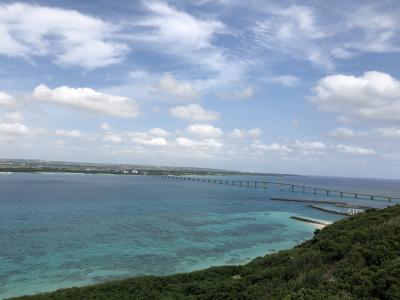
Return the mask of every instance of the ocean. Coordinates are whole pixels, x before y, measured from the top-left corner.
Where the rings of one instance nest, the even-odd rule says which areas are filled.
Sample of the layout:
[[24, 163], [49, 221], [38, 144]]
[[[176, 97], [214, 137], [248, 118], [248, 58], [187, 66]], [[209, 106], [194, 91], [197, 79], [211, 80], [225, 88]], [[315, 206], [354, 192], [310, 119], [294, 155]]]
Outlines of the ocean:
[[[56, 289], [91, 284], [108, 280], [151, 274], [162, 275], [191, 271], [224, 264], [242, 264], [256, 257], [292, 247], [312, 237], [315, 225], [291, 219], [294, 214], [329, 221], [334, 221], [344, 217], [310, 208], [307, 203], [271, 201], [270, 197], [279, 197], [313, 199], [328, 199], [321, 195], [308, 195], [275, 190], [267, 190], [197, 182], [160, 179], [148, 176], [125, 176], [109, 175], [2, 173], [0, 177], [0, 298], [51, 291]], [[271, 176], [230, 176], [225, 179], [238, 179], [286, 182], [325, 187], [340, 188], [344, 190], [400, 196], [400, 180], [359, 179], [323, 177]], [[373, 202], [365, 200], [341, 199], [345, 201], [385, 207], [388, 202]]]

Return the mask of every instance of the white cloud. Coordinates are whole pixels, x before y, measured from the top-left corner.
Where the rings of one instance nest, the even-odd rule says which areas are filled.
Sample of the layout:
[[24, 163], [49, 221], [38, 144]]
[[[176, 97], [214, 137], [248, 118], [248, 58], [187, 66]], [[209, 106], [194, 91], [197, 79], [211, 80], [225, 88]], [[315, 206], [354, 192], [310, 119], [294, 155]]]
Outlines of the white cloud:
[[346, 27], [358, 30], [358, 39], [349, 40], [346, 46], [351, 49], [355, 49], [364, 52], [374, 52], [378, 53], [391, 52], [399, 52], [400, 50], [398, 38], [400, 22], [399, 19], [400, 13], [399, 9], [381, 9], [376, 5], [364, 5], [354, 12], [349, 15], [347, 22]]
[[111, 126], [107, 123], [105, 123], [107, 122], [103, 123], [100, 125], [100, 129], [106, 131], [110, 131], [112, 130]]
[[65, 130], [59, 129], [61, 130], [56, 130], [55, 134], [58, 136], [65, 137], [77, 138], [82, 137], [82, 133], [78, 130]]
[[293, 146], [301, 150], [308, 151], [317, 151], [326, 149], [326, 148], [325, 144], [319, 141], [310, 141], [312, 142], [306, 141], [302, 141], [296, 140]]
[[234, 138], [242, 138], [246, 137], [247, 133], [247, 131], [242, 129], [234, 129], [229, 135]]
[[3, 135], [7, 136], [26, 135], [31, 135], [35, 133], [35, 131], [20, 123], [16, 122], [14, 123], [0, 123], [0, 134]]
[[10, 95], [4, 92], [0, 91], [0, 106], [13, 106], [15, 103], [15, 98]]
[[155, 137], [147, 139], [145, 138], [136, 137], [132, 139], [134, 142], [140, 144], [140, 145], [153, 146], [166, 146], [167, 144], [167, 142], [165, 138], [163, 137]]
[[195, 141], [192, 140], [185, 137], [180, 137], [176, 139], [176, 143], [180, 146], [187, 147], [192, 147], [196, 145]]
[[[147, 9], [137, 20], [131, 22], [132, 28], [122, 37], [133, 42], [135, 46], [148, 51], [160, 53], [164, 56], [170, 56], [173, 62], [178, 59], [180, 64], [195, 66], [196, 70], [195, 74], [201, 74], [200, 78], [194, 79], [190, 82], [179, 82], [186, 85], [183, 98], [193, 98], [200, 91], [205, 91], [209, 93], [227, 89], [235, 82], [241, 81], [248, 63], [246, 58], [236, 59], [229, 54], [230, 50], [214, 43], [219, 34], [231, 35], [230, 31], [218, 20], [202, 16], [191, 14], [169, 4], [158, 1], [145, 2]], [[164, 79], [167, 86], [176, 86], [169, 76]]]
[[153, 128], [151, 129], [147, 132], [149, 135], [161, 137], [167, 137], [171, 135], [172, 134], [168, 131], [161, 128]]
[[170, 74], [166, 74], [160, 79], [158, 90], [169, 95], [171, 95], [177, 98], [178, 99], [188, 100], [196, 98], [198, 95], [197, 91], [189, 84], [186, 82], [179, 81], [174, 78]]
[[186, 106], [178, 106], [171, 108], [170, 109], [170, 114], [175, 117], [189, 120], [200, 121], [213, 121], [218, 119], [220, 114], [219, 112], [215, 111], [207, 110], [203, 109], [200, 105], [196, 104], [190, 104]]
[[257, 150], [259, 150], [269, 152], [276, 152], [283, 153], [283, 154], [292, 152], [292, 149], [284, 145], [278, 144], [280, 143], [264, 144], [259, 142], [251, 144], [251, 147]]
[[382, 137], [387, 138], [400, 138], [400, 128], [394, 127], [388, 127], [386, 128], [377, 128], [372, 130], [372, 132]]
[[185, 137], [180, 137], [176, 139], [176, 144], [179, 146], [189, 148], [194, 148], [198, 150], [202, 150], [210, 148], [211, 149], [218, 149], [222, 147], [223, 147], [223, 143], [214, 139], [193, 140]]
[[192, 124], [194, 125], [189, 125], [186, 130], [191, 134], [201, 137], [212, 137], [214, 138], [219, 137], [223, 135], [223, 131], [219, 128], [217, 128], [211, 125], [201, 124]]
[[322, 25], [317, 22], [318, 19], [315, 11], [312, 7], [295, 5], [278, 9], [272, 7], [268, 10], [267, 8], [268, 15], [265, 19], [257, 22], [253, 30], [255, 37], [255, 42], [267, 49], [273, 49], [284, 54], [287, 54], [297, 59], [307, 60], [316, 65], [329, 69], [333, 69], [333, 64], [329, 56], [320, 46], [318, 41], [325, 38], [331, 34]]
[[139, 144], [145, 146], [166, 146], [168, 143], [166, 139], [166, 137], [170, 136], [171, 134], [170, 132], [161, 128], [152, 128], [152, 129], [142, 132], [126, 132], [125, 134], [130, 138], [133, 143]]
[[61, 104], [67, 106], [95, 112], [108, 114], [120, 117], [136, 117], [138, 114], [138, 110], [136, 102], [126, 97], [112, 95], [96, 91], [90, 88], [72, 88], [67, 86], [63, 86], [53, 89], [51, 89], [43, 84], [36, 87], [33, 92], [33, 98], [38, 100]]
[[299, 82], [299, 78], [293, 75], [283, 75], [279, 76], [268, 78], [268, 81], [287, 87], [291, 87], [296, 86]]
[[400, 121], [400, 81], [392, 77], [388, 74], [380, 72], [372, 71], [365, 73], [359, 77], [344, 75], [333, 75], [322, 78], [312, 90], [313, 95], [308, 99], [313, 103], [322, 111], [337, 112], [343, 117], [348, 118], [358, 118], [366, 120], [391, 121]]
[[352, 129], [344, 127], [340, 127], [333, 130], [329, 133], [329, 137], [336, 139], [345, 139], [349, 140], [354, 138], [355, 136], [356, 138], [356, 134]]
[[336, 149], [341, 153], [349, 154], [364, 155], [374, 155], [376, 151], [370, 148], [365, 148], [357, 146], [351, 145], [346, 145], [340, 144], [336, 146]]
[[[375, 4], [361, 3], [355, 6], [350, 3], [342, 5], [341, 10], [326, 10], [314, 5], [292, 5], [287, 7], [283, 5], [267, 5], [262, 7], [263, 17], [258, 16], [258, 20], [250, 29], [254, 35], [253, 44], [264, 47], [271, 55], [283, 56], [311, 62], [313, 65], [322, 67], [332, 71], [335, 67], [335, 61], [339, 59], [349, 59], [361, 53], [389, 53], [400, 52], [399, 36], [400, 32], [400, 11], [397, 6], [393, 5], [388, 9], [388, 4], [374, 2]], [[260, 9], [258, 4], [256, 10]]]
[[262, 133], [261, 129], [257, 128], [251, 129], [250, 130], [240, 129], [236, 128], [229, 134], [231, 137], [239, 139], [247, 137], [251, 137], [256, 138], [254, 137], [259, 137]]
[[23, 115], [21, 113], [17, 112], [13, 112], [9, 113], [6, 113], [5, 115], [5, 119], [11, 122], [22, 122], [24, 119]]
[[142, 18], [131, 23], [133, 26], [131, 33], [126, 34], [128, 38], [146, 49], [150, 48], [153, 51], [159, 52], [163, 55], [171, 55], [173, 60], [177, 58], [189, 65], [196, 65], [196, 73], [205, 71], [207, 76], [201, 76], [201, 79], [194, 80], [190, 85], [198, 91], [205, 91], [210, 92], [211, 88], [221, 90], [242, 79], [246, 63], [244, 58], [234, 58], [229, 54], [230, 50], [214, 43], [220, 34], [231, 35], [230, 29], [226, 29], [223, 23], [212, 17], [210, 18], [203, 14], [194, 15], [161, 1], [153, 1], [145, 3], [148, 9]]
[[198, 19], [183, 11], [181, 11], [165, 3], [157, 1], [147, 2], [146, 5], [149, 11], [153, 13], [142, 20], [136, 23], [136, 25], [149, 29], [146, 39], [160, 43], [167, 43], [172, 49], [179, 50], [196, 50], [211, 47], [211, 39], [215, 33], [221, 31], [224, 27], [222, 23], [212, 20], [204, 20]]
[[254, 128], [249, 130], [248, 131], [248, 135], [252, 137], [257, 137], [261, 135], [262, 134], [262, 130], [258, 128]]
[[116, 144], [120, 143], [125, 140], [120, 136], [112, 132], [109, 132], [101, 139], [106, 142], [116, 143]]
[[51, 56], [57, 64], [79, 66], [89, 69], [101, 67], [120, 62], [128, 51], [128, 47], [123, 44], [111, 41], [118, 29], [115, 25], [73, 10], [20, 3], [0, 5], [0, 54], [12, 57], [20, 57], [25, 58]]

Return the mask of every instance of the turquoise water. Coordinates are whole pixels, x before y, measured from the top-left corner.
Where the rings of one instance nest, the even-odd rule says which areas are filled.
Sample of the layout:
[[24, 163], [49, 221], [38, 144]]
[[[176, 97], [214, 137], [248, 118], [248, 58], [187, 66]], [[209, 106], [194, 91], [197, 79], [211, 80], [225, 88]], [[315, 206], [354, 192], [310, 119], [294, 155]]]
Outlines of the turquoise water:
[[[221, 185], [192, 182], [184, 182], [138, 176], [87, 175], [79, 174], [1, 174], [0, 182], [0, 298], [54, 290], [59, 288], [85, 285], [112, 279], [148, 274], [162, 275], [195, 270], [215, 265], [244, 263], [260, 255], [291, 247], [311, 237], [315, 229], [313, 225], [290, 219], [292, 215], [302, 215], [332, 221], [341, 217], [312, 209], [303, 203], [285, 203], [268, 200], [272, 196], [294, 196], [293, 193], [260, 190]], [[389, 190], [394, 193], [399, 186], [398, 182], [382, 183], [375, 181], [375, 188]], [[279, 181], [304, 180], [300, 178], [279, 178]], [[315, 183], [322, 179], [315, 177]], [[335, 185], [335, 181], [331, 179], [330, 184]], [[298, 193], [297, 197], [307, 197]]]

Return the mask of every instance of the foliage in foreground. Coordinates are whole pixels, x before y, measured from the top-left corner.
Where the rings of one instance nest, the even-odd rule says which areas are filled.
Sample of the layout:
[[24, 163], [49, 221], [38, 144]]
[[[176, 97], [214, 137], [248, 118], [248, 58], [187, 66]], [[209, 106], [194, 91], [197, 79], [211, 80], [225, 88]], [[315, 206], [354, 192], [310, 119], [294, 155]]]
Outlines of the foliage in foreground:
[[22, 297], [18, 299], [179, 299], [376, 299], [400, 299], [400, 205], [386, 209], [367, 212], [335, 223], [317, 232], [314, 238], [292, 249], [258, 258], [243, 266], [231, 266], [215, 267], [191, 273], [168, 276], [152, 276], [140, 277], [79, 288], [66, 289], [31, 297]]

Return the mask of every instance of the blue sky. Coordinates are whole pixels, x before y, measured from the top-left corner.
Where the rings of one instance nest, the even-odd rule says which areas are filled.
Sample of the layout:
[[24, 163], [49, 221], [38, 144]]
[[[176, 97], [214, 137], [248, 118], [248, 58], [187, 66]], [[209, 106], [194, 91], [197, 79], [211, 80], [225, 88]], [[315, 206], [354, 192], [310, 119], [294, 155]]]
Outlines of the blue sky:
[[33, 158], [55, 160], [151, 164], [208, 167], [255, 171], [347, 176], [399, 178], [400, 157], [400, 4], [396, 1], [248, 1], [225, 0], [215, 1], [104, 1], [6, 1], [0, 2], [0, 156], [6, 158]]

